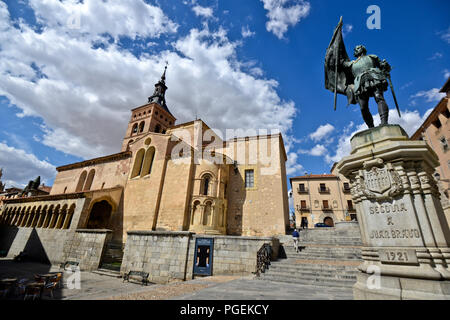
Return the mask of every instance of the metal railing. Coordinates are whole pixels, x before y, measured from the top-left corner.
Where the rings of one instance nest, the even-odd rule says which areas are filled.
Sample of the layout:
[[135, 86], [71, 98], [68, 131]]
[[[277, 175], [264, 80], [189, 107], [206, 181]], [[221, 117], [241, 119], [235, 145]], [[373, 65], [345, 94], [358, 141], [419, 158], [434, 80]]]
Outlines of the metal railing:
[[262, 272], [263, 274], [270, 264], [271, 256], [272, 252], [272, 248], [270, 244], [265, 243], [262, 246], [258, 251], [257, 254], [257, 262], [255, 274], [259, 277]]

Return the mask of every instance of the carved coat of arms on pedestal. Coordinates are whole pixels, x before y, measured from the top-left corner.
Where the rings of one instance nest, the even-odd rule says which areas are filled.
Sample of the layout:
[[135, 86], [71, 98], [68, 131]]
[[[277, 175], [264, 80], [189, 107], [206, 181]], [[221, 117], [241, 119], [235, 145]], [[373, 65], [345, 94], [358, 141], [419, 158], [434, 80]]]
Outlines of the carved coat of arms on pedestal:
[[403, 190], [401, 179], [399, 175], [390, 163], [384, 164], [383, 159], [374, 159], [364, 163], [364, 170], [359, 170], [360, 192], [369, 199], [375, 199], [379, 200], [385, 198], [390, 198], [401, 194]]

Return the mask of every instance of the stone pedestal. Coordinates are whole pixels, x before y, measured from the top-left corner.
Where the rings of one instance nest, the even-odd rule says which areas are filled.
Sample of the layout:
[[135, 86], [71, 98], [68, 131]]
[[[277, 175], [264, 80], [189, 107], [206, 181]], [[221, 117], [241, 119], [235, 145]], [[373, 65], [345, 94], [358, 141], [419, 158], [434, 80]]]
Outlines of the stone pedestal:
[[354, 287], [354, 299], [450, 299], [450, 230], [439, 199], [439, 192], [432, 174], [439, 163], [436, 154], [424, 141], [410, 141], [404, 130], [399, 125], [385, 125], [357, 133], [351, 139], [352, 153], [337, 164], [337, 170], [350, 180], [352, 196], [355, 203], [364, 248], [362, 252], [364, 261], [358, 268], [361, 272]]

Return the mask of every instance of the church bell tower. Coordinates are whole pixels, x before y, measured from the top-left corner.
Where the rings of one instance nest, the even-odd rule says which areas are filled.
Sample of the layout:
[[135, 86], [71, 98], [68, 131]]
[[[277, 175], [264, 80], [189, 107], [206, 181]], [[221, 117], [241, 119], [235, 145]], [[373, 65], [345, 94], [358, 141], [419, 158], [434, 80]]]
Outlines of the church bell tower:
[[167, 106], [165, 96], [166, 90], [168, 89], [165, 83], [166, 78], [167, 64], [161, 78], [155, 85], [154, 93], [148, 98], [148, 103], [131, 110], [132, 114], [128, 126], [123, 142], [121, 151], [125, 151], [128, 150], [128, 146], [137, 139], [149, 132], [152, 132], [161, 134], [165, 134], [167, 129], [175, 125], [176, 118], [172, 115]]

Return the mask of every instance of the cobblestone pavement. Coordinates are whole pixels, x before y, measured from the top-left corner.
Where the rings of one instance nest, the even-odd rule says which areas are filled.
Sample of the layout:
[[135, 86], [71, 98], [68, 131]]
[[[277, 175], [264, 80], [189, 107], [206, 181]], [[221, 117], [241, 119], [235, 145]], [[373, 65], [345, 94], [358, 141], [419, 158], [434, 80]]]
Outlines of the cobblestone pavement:
[[[63, 287], [56, 290], [54, 294], [54, 299], [69, 300], [103, 300], [107, 299], [128, 300], [164, 300], [169, 299], [192, 300], [250, 300], [263, 299], [286, 300], [308, 300], [312, 299], [327, 300], [333, 299], [340, 300], [352, 299], [352, 288], [336, 288], [274, 282], [254, 279], [254, 276], [239, 277], [235, 276], [219, 276], [199, 278], [183, 282], [175, 282], [164, 285], [158, 284], [151, 284], [144, 286], [134, 283], [123, 283], [121, 279], [88, 272], [80, 272], [80, 289], [67, 289], [67, 281], [72, 274], [65, 272], [63, 276]], [[59, 271], [59, 268], [35, 263], [16, 263], [6, 259], [0, 259], [0, 278], [12, 277], [33, 279], [34, 274]], [[21, 297], [10, 297], [10, 299], [21, 299]], [[51, 299], [44, 295], [43, 299]]]
[[186, 300], [263, 300], [273, 300], [353, 300], [352, 288], [327, 287], [325, 286], [315, 286], [290, 283], [282, 283], [263, 280], [258, 280], [251, 276], [223, 283], [209, 286], [208, 288], [176, 297], [173, 299]]

